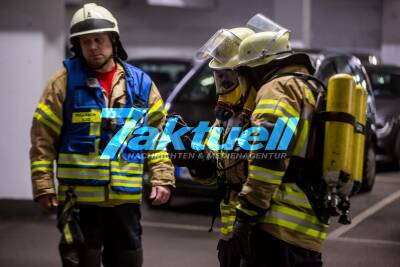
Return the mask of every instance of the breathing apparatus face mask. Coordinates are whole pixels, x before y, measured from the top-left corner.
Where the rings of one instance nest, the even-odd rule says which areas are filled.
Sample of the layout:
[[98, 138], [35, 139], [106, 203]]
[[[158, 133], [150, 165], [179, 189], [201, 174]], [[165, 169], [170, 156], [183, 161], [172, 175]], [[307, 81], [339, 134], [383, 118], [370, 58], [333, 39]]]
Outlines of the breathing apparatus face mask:
[[222, 121], [225, 121], [232, 117], [236, 109], [241, 105], [242, 101], [242, 89], [239, 83], [239, 79], [238, 74], [234, 71], [225, 69], [223, 70], [218, 70], [214, 71], [214, 76], [216, 88], [216, 93], [218, 97], [217, 104], [215, 108], [215, 112], [216, 118]]

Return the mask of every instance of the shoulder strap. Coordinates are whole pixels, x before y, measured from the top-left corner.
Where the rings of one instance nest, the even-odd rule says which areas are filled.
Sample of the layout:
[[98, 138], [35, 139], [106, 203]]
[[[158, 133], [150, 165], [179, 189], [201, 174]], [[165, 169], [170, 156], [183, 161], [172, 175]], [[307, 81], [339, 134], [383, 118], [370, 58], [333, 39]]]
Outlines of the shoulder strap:
[[67, 71], [67, 83], [68, 91], [78, 85], [80, 86], [85, 85], [86, 81], [86, 71], [82, 68], [82, 64], [78, 58], [71, 58], [63, 61], [63, 63]]
[[[312, 75], [299, 72], [285, 72], [287, 73], [282, 73], [273, 75], [266, 78], [263, 82], [263, 84], [267, 83], [277, 78], [289, 76], [293, 76], [300, 79], [306, 83], [306, 84], [313, 92], [315, 94], [323, 93], [324, 95], [327, 91], [327, 89], [324, 83], [320, 80], [314, 76]], [[316, 86], [309, 82], [312, 81], [316, 83]]]

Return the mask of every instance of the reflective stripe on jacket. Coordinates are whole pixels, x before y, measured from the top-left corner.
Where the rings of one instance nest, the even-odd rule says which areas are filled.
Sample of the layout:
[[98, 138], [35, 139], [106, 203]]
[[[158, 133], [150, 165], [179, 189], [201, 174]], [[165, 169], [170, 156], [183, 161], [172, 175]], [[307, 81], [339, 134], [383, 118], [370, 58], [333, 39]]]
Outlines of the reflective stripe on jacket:
[[[119, 157], [107, 161], [99, 157], [108, 139], [113, 137], [111, 130], [119, 129], [105, 127], [100, 115], [103, 107], [119, 108], [132, 106], [131, 101], [134, 95], [139, 95], [133, 90], [141, 84], [139, 79], [134, 80], [135, 88], [130, 87], [133, 91], [129, 90], [129, 76], [141, 74], [141, 71], [132, 67], [117, 63], [117, 70], [114, 76], [110, 96], [106, 97], [104, 90], [99, 87], [89, 93], [84, 89], [92, 89], [87, 87], [86, 82], [71, 94], [79, 100], [77, 104], [69, 99], [71, 95], [67, 89], [69, 82], [66, 67], [59, 71], [50, 80], [45, 90], [35, 113], [32, 125], [31, 134], [32, 145], [30, 153], [33, 191], [35, 199], [42, 195], [56, 193], [53, 178], [53, 161], [57, 159], [58, 167], [57, 174], [61, 182], [58, 191], [58, 197], [62, 202], [65, 197], [65, 193], [69, 185], [73, 186], [80, 202], [111, 206], [129, 202], [140, 202], [143, 170], [143, 162], [145, 157], [140, 153], [133, 157], [124, 157], [131, 152], [125, 148]], [[152, 185], [167, 185], [174, 186], [173, 166], [167, 155], [160, 160], [154, 161], [152, 156], [164, 153], [164, 151], [150, 151], [147, 155], [150, 159], [148, 163]], [[165, 121], [166, 112], [160, 95], [155, 85], [149, 80], [147, 84], [148, 113], [147, 120], [149, 126], [155, 127], [161, 131]], [[122, 125], [125, 121], [113, 122], [117, 127]], [[70, 115], [66, 116], [70, 108]], [[127, 147], [125, 142], [122, 147]]]
[[[279, 140], [286, 138], [292, 138], [287, 148], [281, 147], [282, 141], [274, 143], [268, 143], [269, 149], [268, 153], [286, 153], [286, 157], [273, 157], [266, 159], [259, 159], [255, 158], [249, 160], [249, 175], [240, 195], [252, 204], [268, 211], [260, 221], [260, 227], [272, 235], [286, 242], [311, 250], [320, 251], [322, 242], [326, 237], [327, 226], [319, 222], [304, 192], [294, 183], [282, 183], [291, 156], [305, 157], [312, 116], [315, 104], [315, 100], [311, 91], [303, 81], [292, 76], [284, 76], [272, 80], [263, 85], [258, 92], [255, 109], [252, 115], [252, 126], [262, 126], [287, 127], [282, 128], [282, 136]], [[299, 72], [308, 73], [303, 66], [289, 66], [281, 69], [275, 73]], [[288, 128], [292, 131], [283, 131]], [[269, 134], [274, 135], [274, 131]]]
[[[121, 148], [120, 157], [115, 156], [110, 159], [104, 159], [100, 157], [106, 146], [117, 132], [122, 130], [126, 122], [125, 118], [101, 118], [102, 111], [106, 106], [99, 82], [90, 77], [91, 73], [81, 62], [78, 58], [64, 60], [68, 75], [68, 85], [63, 117], [64, 118], [63, 133], [60, 140], [59, 155], [57, 163], [57, 177], [62, 185], [71, 185], [102, 186], [111, 182], [111, 190], [114, 191], [135, 194], [141, 194], [144, 157], [143, 151], [131, 151], [128, 146]], [[128, 98], [123, 108], [137, 107], [142, 108], [147, 108], [149, 95], [152, 83], [149, 77], [141, 71], [128, 64], [124, 63], [126, 74]], [[93, 80], [90, 85], [89, 79]]]

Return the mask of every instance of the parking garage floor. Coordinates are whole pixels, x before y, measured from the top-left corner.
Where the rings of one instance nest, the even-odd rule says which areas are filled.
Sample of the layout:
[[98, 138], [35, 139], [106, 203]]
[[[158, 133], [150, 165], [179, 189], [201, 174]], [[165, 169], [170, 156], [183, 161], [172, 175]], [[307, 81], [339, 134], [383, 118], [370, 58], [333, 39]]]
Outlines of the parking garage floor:
[[[323, 252], [324, 266], [333, 267], [337, 266], [346, 267], [354, 266], [371, 267], [381, 266], [390, 267], [400, 267], [400, 172], [387, 171], [378, 173], [376, 184], [372, 192], [358, 195], [352, 199], [352, 211], [353, 223], [349, 226], [343, 226], [336, 223], [331, 224], [329, 238], [324, 246]], [[202, 199], [193, 199], [176, 197], [169, 208], [158, 209], [150, 208], [144, 205], [142, 222], [143, 226], [144, 262], [144, 267], [191, 267], [218, 266], [216, 254], [216, 247], [218, 236], [216, 232], [208, 233], [212, 210], [212, 202]], [[35, 204], [26, 201], [0, 200], [0, 266], [11, 267], [24, 267], [61, 266], [57, 252], [57, 242], [59, 235], [56, 229], [54, 216], [45, 216], [41, 214]]]

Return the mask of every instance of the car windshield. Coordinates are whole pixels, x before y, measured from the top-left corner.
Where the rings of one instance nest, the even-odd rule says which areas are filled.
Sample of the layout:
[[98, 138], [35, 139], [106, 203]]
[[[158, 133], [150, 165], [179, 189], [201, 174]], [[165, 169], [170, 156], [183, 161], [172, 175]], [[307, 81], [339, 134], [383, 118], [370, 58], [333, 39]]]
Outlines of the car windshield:
[[214, 104], [215, 98], [215, 89], [214, 78], [212, 70], [208, 66], [208, 64], [205, 64], [196, 76], [188, 82], [182, 90], [178, 98], [178, 102], [210, 102], [211, 105]]
[[133, 60], [128, 62], [139, 68], [148, 74], [154, 82], [158, 88], [163, 98], [167, 97], [176, 85], [188, 71], [191, 66], [189, 62], [169, 61], [143, 60]]
[[369, 74], [374, 94], [377, 98], [396, 97], [400, 97], [400, 75], [394, 74], [389, 72], [379, 71], [369, 71]]

